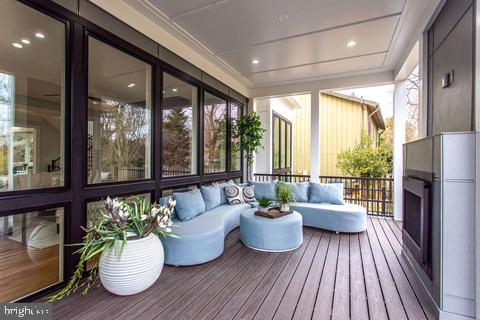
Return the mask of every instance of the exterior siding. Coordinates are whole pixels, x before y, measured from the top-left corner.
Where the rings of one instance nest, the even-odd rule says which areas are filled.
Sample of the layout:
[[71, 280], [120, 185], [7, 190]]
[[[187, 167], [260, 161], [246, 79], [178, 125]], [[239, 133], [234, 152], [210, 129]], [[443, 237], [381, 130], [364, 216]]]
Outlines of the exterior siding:
[[305, 95], [304, 103], [302, 107], [295, 110], [293, 114], [292, 129], [292, 141], [293, 168], [292, 173], [297, 174], [310, 173], [311, 149], [311, 120], [310, 95]]
[[[342, 176], [342, 171], [336, 167], [337, 155], [341, 152], [353, 146], [359, 141], [362, 129], [369, 133], [373, 139], [376, 139], [378, 131], [374, 122], [370, 119], [367, 107], [361, 107], [360, 103], [326, 94], [320, 94], [320, 175]], [[302, 171], [310, 172], [310, 108], [301, 108], [294, 111], [293, 131], [293, 138], [294, 142], [293, 147], [294, 173], [299, 173]], [[369, 122], [371, 128], [369, 132]]]

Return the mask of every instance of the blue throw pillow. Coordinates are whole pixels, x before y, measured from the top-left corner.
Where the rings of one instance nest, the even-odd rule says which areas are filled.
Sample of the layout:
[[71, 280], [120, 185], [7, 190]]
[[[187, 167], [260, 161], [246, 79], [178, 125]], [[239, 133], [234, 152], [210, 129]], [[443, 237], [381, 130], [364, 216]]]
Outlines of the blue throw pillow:
[[199, 189], [194, 189], [187, 192], [173, 193], [173, 197], [176, 202], [176, 211], [180, 220], [185, 221], [189, 220], [205, 212], [205, 204], [201, 193]]
[[337, 183], [325, 184], [311, 182], [310, 203], [326, 203], [342, 205], [346, 203], [343, 198], [343, 191], [344, 187], [343, 183]]
[[308, 196], [309, 186], [309, 182], [296, 183], [282, 182], [278, 182], [284, 184], [287, 186], [292, 188], [295, 200], [298, 202], [308, 202], [309, 197]]
[[205, 204], [205, 210], [208, 211], [217, 207], [222, 204], [221, 203], [221, 188], [217, 185], [214, 185], [210, 186], [202, 186], [201, 189], [200, 188]]
[[250, 185], [254, 187], [254, 194], [256, 199], [260, 199], [264, 197], [271, 200], [276, 200], [276, 183], [274, 182], [250, 182]]
[[214, 185], [217, 185], [220, 189], [221, 204], [227, 204], [228, 202], [227, 195], [226, 197], [225, 191], [225, 187], [230, 185], [234, 185], [236, 184], [232, 181], [234, 180], [230, 180], [230, 181], [223, 183], [217, 184], [219, 183], [214, 183]]

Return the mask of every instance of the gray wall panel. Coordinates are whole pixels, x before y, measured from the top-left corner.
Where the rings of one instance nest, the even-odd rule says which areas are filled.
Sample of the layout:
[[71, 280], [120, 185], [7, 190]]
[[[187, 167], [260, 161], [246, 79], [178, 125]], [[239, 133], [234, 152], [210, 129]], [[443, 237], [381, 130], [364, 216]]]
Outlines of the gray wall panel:
[[234, 99], [244, 104], [245, 106], [246, 102], [246, 98], [244, 96], [233, 89], [230, 88], [229, 96]]
[[159, 45], [158, 48], [158, 58], [163, 61], [171, 65], [197, 79], [201, 81], [202, 74], [201, 70], [182, 58], [173, 53], [167, 49]]
[[208, 74], [204, 72], [202, 72], [202, 82], [223, 93], [227, 95], [229, 95], [229, 92], [230, 88], [218, 80], [214, 78]]
[[93, 4], [87, 0], [80, 0], [79, 15], [96, 24], [123, 39], [154, 56], [157, 55], [158, 44], [157, 43], [113, 16], [102, 9]]
[[78, 14], [78, 0], [54, 0], [52, 1], [64, 7], [77, 14]]

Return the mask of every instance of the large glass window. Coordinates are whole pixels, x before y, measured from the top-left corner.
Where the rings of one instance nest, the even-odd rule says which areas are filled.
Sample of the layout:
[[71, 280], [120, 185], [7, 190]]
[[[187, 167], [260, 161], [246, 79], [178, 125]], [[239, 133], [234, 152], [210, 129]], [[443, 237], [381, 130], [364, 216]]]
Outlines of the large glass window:
[[88, 146], [87, 161], [88, 183], [96, 183], [135, 180], [150, 178], [151, 140], [151, 66], [144, 62], [91, 37], [89, 38], [88, 71]]
[[198, 115], [197, 88], [168, 74], [164, 73], [163, 80], [163, 166], [162, 170], [163, 176], [180, 176], [197, 174], [197, 154], [198, 150], [197, 143], [198, 121]]
[[273, 145], [272, 149], [273, 161], [273, 173], [282, 174], [291, 174], [292, 152], [292, 127], [291, 122], [276, 114], [273, 114]]
[[64, 182], [64, 148], [65, 54], [65, 24], [15, 1], [0, 1], [0, 154], [0, 191], [8, 191], [63, 186]]
[[0, 217], [0, 269], [3, 276], [0, 277], [0, 301], [5, 302], [13, 301], [50, 286], [63, 281], [63, 251], [64, 217], [63, 208], [53, 208]]
[[280, 120], [278, 117], [274, 117], [273, 130], [274, 135], [273, 140], [273, 169], [275, 170], [280, 168]]
[[217, 97], [205, 91], [204, 102], [204, 173], [226, 172], [226, 123], [227, 105], [225, 100]]
[[[237, 171], [241, 169], [241, 154], [239, 146], [240, 141], [239, 138], [236, 138], [232, 137], [231, 144], [231, 171]], [[241, 107], [238, 105], [232, 102], [231, 107], [231, 126], [233, 129], [236, 125], [237, 120], [238, 120], [241, 115]]]

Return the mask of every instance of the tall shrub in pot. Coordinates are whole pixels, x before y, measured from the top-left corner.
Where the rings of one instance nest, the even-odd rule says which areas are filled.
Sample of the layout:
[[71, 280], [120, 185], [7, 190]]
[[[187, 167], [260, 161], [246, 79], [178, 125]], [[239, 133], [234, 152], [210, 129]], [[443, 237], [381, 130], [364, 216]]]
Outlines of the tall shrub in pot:
[[253, 174], [252, 167], [254, 160], [255, 153], [259, 148], [263, 148], [262, 143], [263, 136], [266, 131], [262, 126], [259, 115], [255, 112], [251, 112], [239, 118], [233, 126], [232, 135], [239, 140], [239, 144], [234, 144], [233, 148], [244, 150], [247, 163], [247, 172], [249, 181], [253, 181]]
[[[75, 271], [65, 288], [48, 298], [49, 302], [61, 299], [81, 288], [85, 296], [89, 289], [97, 283], [99, 278], [103, 286], [110, 292], [120, 295], [130, 295], [143, 291], [152, 285], [158, 278], [163, 268], [164, 254], [160, 238], [168, 236], [175, 237], [171, 229], [172, 224], [171, 215], [176, 203], [170, 199], [167, 205], [163, 206], [156, 203], [150, 204], [144, 199], [135, 199], [132, 203], [128, 203], [118, 198], [113, 199], [107, 198], [104, 208], [100, 210], [100, 218], [92, 225], [83, 229], [85, 233], [82, 243], [73, 245], [81, 247], [75, 252], [81, 255]], [[91, 264], [87, 279], [82, 279], [87, 261]]]

